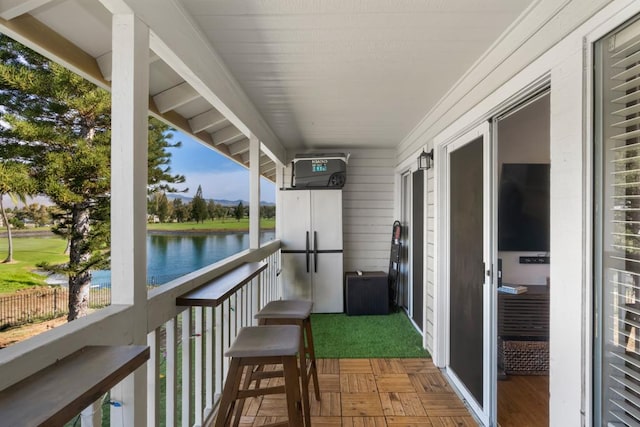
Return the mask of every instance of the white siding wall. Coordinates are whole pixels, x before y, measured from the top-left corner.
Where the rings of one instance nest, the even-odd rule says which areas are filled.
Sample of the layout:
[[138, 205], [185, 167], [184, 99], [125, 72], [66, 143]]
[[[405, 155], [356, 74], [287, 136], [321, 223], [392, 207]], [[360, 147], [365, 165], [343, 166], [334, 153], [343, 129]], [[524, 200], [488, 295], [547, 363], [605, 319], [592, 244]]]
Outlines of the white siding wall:
[[[422, 148], [444, 143], [472, 126], [505, 110], [510, 103], [535, 83], [548, 79], [551, 84], [551, 261], [550, 406], [550, 426], [591, 425], [591, 315], [591, 253], [589, 248], [591, 233], [591, 175], [590, 104], [590, 86], [589, 73], [591, 58], [584, 55], [584, 43], [593, 41], [640, 11], [640, 3], [629, 0], [575, 0], [558, 3], [542, 0], [534, 8], [534, 12], [514, 29], [512, 36], [504, 38], [483, 58], [471, 70], [436, 108], [429, 113], [399, 147], [396, 172], [402, 171], [415, 159]], [[444, 300], [437, 298], [443, 286], [437, 282], [439, 261], [447, 255], [430, 246], [434, 240], [428, 236], [427, 311], [435, 310], [437, 332], [426, 334], [427, 347], [444, 352], [442, 305]], [[430, 207], [427, 219], [429, 235], [433, 235], [434, 210]], [[442, 203], [445, 194], [437, 194], [438, 200]], [[530, 37], [524, 37], [524, 31], [530, 31]], [[439, 161], [436, 148], [436, 169]]]
[[[347, 180], [343, 190], [343, 201], [344, 271], [388, 271], [392, 225], [394, 220], [394, 166], [396, 155], [395, 150], [369, 149], [350, 149], [351, 154], [347, 168]], [[284, 185], [289, 188], [291, 181], [291, 168], [289, 163], [284, 173]], [[323, 149], [309, 151], [328, 153], [344, 152], [344, 149]], [[294, 158], [295, 152], [289, 157]]]
[[360, 270], [365, 271], [388, 271], [392, 226], [394, 219], [394, 172], [395, 152], [391, 150], [364, 150], [352, 150], [347, 172], [347, 181], [343, 192], [344, 265], [346, 271]]

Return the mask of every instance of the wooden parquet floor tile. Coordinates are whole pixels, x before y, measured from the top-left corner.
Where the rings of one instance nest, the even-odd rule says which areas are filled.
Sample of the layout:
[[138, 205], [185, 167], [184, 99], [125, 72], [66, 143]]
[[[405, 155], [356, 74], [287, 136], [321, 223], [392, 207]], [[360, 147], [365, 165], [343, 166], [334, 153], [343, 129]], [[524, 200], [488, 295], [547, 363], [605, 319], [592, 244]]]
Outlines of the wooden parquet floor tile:
[[370, 362], [372, 367], [373, 373], [377, 375], [394, 374], [403, 374], [407, 372], [404, 365], [400, 359], [371, 359]]
[[[445, 378], [429, 359], [319, 359], [317, 363], [321, 399], [317, 402], [311, 389], [310, 396], [310, 411], [312, 427], [460, 427], [478, 426], [473, 417], [448, 384]], [[246, 400], [240, 427], [255, 427], [286, 420], [286, 402], [283, 395], [270, 395]]]
[[340, 359], [339, 364], [340, 374], [357, 373], [373, 373], [371, 364], [370, 359]]
[[340, 375], [340, 391], [343, 393], [375, 393], [379, 391], [376, 385], [376, 377], [372, 374], [354, 374], [349, 373]]

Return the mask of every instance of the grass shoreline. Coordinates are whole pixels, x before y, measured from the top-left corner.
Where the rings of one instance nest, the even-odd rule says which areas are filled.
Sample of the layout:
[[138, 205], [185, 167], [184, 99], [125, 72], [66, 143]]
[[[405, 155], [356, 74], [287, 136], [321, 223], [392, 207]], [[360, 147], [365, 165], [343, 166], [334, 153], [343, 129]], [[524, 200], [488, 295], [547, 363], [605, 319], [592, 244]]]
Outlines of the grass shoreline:
[[[32, 272], [37, 269], [36, 264], [41, 262], [62, 263], [69, 258], [63, 254], [66, 245], [66, 241], [53, 233], [46, 227], [22, 230], [12, 230], [15, 263], [7, 264], [0, 263], [0, 295], [12, 294], [18, 290], [46, 286], [45, 277]], [[233, 233], [246, 233], [249, 229], [249, 220], [245, 218], [239, 221], [232, 219], [209, 221], [201, 223], [190, 222], [178, 223], [147, 224], [147, 233], [151, 235], [187, 235]], [[7, 245], [6, 232], [0, 234], [0, 262], [6, 257]], [[275, 219], [260, 219], [261, 230], [275, 230]]]

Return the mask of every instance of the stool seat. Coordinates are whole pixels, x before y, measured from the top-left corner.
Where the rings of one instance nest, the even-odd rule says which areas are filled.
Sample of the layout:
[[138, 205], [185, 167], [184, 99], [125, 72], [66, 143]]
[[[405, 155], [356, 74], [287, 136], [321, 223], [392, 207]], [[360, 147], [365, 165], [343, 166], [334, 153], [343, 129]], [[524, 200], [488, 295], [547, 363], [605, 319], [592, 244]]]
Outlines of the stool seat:
[[230, 357], [257, 357], [280, 356], [295, 356], [298, 352], [301, 335], [300, 327], [293, 325], [268, 325], [270, 326], [250, 327], [245, 327], [240, 330], [232, 346], [225, 352], [225, 356]]
[[[310, 426], [303, 418], [300, 384], [300, 373], [297, 360], [302, 334], [300, 325], [271, 325], [263, 326], [244, 327], [239, 330], [235, 340], [229, 349], [225, 352], [225, 356], [230, 357], [229, 368], [215, 419], [215, 427], [239, 427], [245, 399], [275, 394], [285, 394], [287, 407], [287, 422], [280, 422], [269, 425], [293, 427]], [[265, 387], [260, 387], [260, 379], [282, 379], [285, 384], [269, 384]], [[272, 370], [265, 372], [260, 368], [265, 365], [282, 365], [281, 370]], [[252, 381], [256, 381], [255, 387], [251, 387]]]
[[313, 306], [313, 302], [304, 300], [275, 300], [266, 304], [258, 313], [254, 315], [260, 325], [297, 325], [302, 331], [300, 337], [298, 355], [300, 375], [302, 390], [302, 399], [304, 420], [307, 427], [311, 425], [309, 394], [309, 389], [310, 381], [313, 380], [316, 401], [320, 401], [321, 397], [318, 383], [317, 370], [311, 324], [311, 313]]
[[275, 300], [277, 301], [272, 301], [265, 305], [255, 316], [256, 319], [281, 318], [282, 319], [306, 319], [310, 315], [313, 305], [312, 301], [298, 300]]

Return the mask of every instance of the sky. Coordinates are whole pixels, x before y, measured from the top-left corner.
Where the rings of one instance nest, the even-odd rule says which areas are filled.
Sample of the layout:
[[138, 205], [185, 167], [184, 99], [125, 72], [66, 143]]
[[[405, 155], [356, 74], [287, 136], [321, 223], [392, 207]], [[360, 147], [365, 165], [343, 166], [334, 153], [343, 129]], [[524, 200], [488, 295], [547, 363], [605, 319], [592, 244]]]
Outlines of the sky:
[[[194, 196], [199, 184], [202, 188], [204, 199], [249, 200], [249, 171], [231, 160], [178, 131], [173, 131], [172, 141], [182, 141], [182, 147], [168, 149], [172, 156], [170, 165], [172, 173], [185, 175], [187, 181], [177, 188], [188, 187], [188, 191], [184, 194], [188, 196]], [[262, 178], [260, 186], [261, 195], [260, 200], [275, 203], [275, 184]]]

